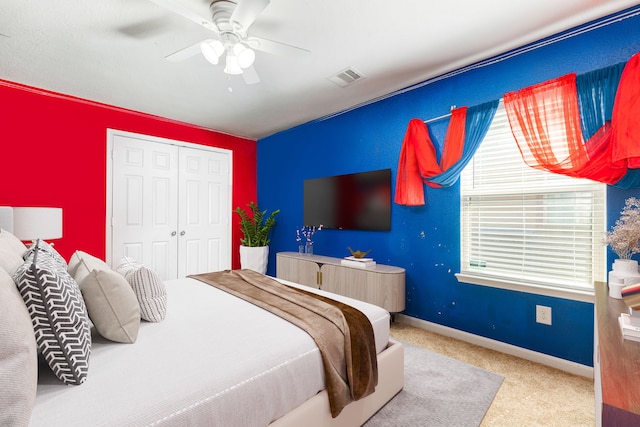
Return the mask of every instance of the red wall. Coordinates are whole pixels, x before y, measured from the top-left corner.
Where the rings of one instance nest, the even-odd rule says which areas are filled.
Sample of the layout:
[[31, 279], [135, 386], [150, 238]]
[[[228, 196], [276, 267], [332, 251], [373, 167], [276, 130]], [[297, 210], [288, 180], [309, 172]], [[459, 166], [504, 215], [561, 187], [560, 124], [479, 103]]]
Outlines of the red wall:
[[[57, 250], [68, 259], [75, 249], [80, 249], [104, 259], [106, 251], [106, 148], [107, 128], [115, 129], [233, 150], [233, 182], [232, 207], [243, 206], [257, 198], [256, 177], [257, 145], [255, 141], [227, 135], [191, 125], [54, 93], [0, 80], [0, 205], [13, 206], [47, 206], [63, 208], [63, 237], [55, 242]], [[237, 217], [234, 213], [232, 231], [232, 268], [239, 268], [238, 250], [240, 237]]]

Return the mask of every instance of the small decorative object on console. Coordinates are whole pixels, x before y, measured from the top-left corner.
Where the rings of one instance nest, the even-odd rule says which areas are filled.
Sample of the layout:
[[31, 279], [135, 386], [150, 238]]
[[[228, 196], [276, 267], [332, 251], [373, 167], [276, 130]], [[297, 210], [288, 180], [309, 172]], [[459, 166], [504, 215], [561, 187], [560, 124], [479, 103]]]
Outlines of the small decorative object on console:
[[352, 255], [345, 257], [341, 260], [341, 264], [347, 266], [359, 268], [371, 268], [376, 266], [376, 261], [372, 258], [365, 258], [366, 255], [371, 252], [371, 248], [365, 252], [358, 250], [354, 250], [348, 246], [347, 248]]
[[347, 248], [354, 258], [364, 258], [370, 251], [371, 253], [371, 249], [370, 249], [365, 252], [358, 250], [355, 251], [353, 250], [349, 247], [347, 247]]
[[312, 239], [315, 233], [321, 231], [323, 226], [321, 223], [318, 227], [314, 226], [304, 226], [299, 229], [296, 229], [296, 240], [299, 246], [299, 253], [305, 253], [311, 255], [313, 254], [313, 244], [314, 244]]
[[376, 261], [371, 258], [360, 258], [353, 256], [348, 256], [341, 260], [341, 264], [347, 266], [361, 268], [371, 268], [376, 266]]

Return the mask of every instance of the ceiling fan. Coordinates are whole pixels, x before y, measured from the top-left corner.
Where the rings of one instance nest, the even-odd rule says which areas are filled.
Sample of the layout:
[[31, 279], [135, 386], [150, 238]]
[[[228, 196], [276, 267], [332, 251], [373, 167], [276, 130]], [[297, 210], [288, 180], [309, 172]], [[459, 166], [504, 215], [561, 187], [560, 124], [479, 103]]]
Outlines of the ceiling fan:
[[211, 19], [205, 19], [198, 14], [173, 0], [150, 0], [153, 2], [200, 25], [216, 34], [216, 38], [207, 39], [179, 50], [164, 58], [173, 61], [180, 61], [201, 53], [211, 63], [215, 65], [221, 62], [224, 56], [225, 67], [224, 72], [231, 75], [242, 75], [247, 84], [254, 84], [260, 81], [259, 77], [253, 66], [256, 50], [278, 55], [307, 54], [308, 50], [248, 34], [249, 28], [258, 16], [269, 4], [271, 0], [211, 0], [210, 8]]

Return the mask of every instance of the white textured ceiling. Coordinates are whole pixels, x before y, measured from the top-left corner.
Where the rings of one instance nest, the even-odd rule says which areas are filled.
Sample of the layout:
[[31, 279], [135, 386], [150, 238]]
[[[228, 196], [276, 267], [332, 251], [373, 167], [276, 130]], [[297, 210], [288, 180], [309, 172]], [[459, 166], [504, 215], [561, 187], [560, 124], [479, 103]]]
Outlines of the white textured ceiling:
[[[262, 80], [259, 84], [246, 85], [241, 76], [227, 76], [220, 65], [214, 66], [198, 55], [181, 62], [171, 62], [163, 58], [184, 47], [213, 36], [212, 32], [147, 0], [0, 0], [0, 78], [52, 91], [193, 124], [229, 134], [258, 139], [297, 125], [357, 106], [438, 75], [635, 5], [633, 0], [453, 0], [441, 1], [409, 0], [272, 0], [251, 26], [249, 33], [310, 50], [311, 54], [304, 56], [275, 56], [258, 51], [254, 67]], [[329, 81], [327, 77], [351, 66], [366, 77], [343, 89]], [[210, 20], [207, 0], [173, 0]]]

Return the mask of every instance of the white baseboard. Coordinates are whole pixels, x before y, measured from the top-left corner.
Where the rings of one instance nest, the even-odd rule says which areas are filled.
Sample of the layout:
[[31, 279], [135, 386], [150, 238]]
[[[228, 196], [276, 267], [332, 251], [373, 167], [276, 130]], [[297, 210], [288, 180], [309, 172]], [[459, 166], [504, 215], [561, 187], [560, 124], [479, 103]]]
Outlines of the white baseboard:
[[395, 321], [423, 329], [473, 344], [542, 364], [573, 374], [589, 378], [593, 378], [593, 368], [585, 365], [526, 349], [513, 345], [466, 332], [406, 315], [400, 314], [394, 314]]

